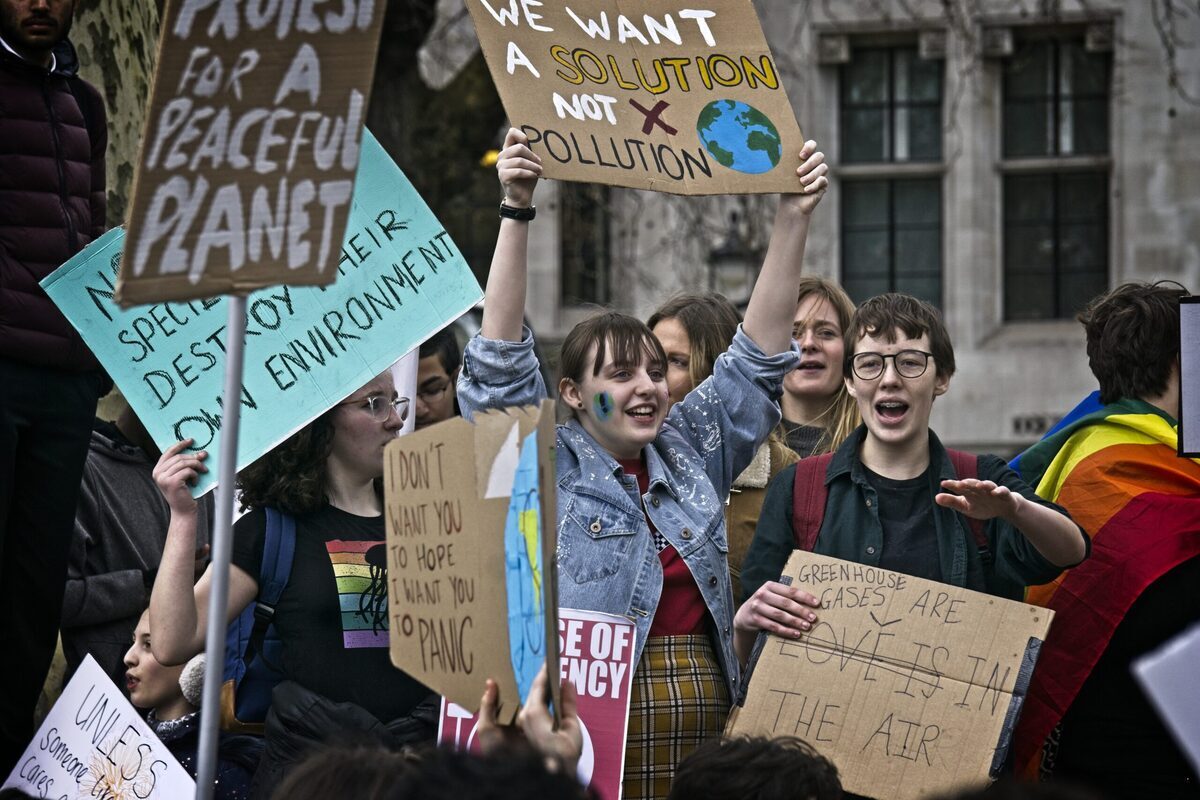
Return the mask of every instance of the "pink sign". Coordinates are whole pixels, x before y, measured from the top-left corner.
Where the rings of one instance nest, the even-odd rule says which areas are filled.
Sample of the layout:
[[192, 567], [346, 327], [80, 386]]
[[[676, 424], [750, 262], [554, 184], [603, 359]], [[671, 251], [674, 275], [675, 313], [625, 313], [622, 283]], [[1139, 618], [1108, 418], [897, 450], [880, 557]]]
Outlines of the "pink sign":
[[[560, 608], [558, 624], [561, 678], [575, 684], [579, 699], [579, 713], [584, 735], [584, 747], [578, 770], [579, 781], [591, 788], [600, 800], [620, 800], [633, 665], [635, 627], [625, 618], [599, 613]], [[474, 752], [479, 748], [476, 736], [477, 717], [471, 711], [442, 699], [438, 742]]]

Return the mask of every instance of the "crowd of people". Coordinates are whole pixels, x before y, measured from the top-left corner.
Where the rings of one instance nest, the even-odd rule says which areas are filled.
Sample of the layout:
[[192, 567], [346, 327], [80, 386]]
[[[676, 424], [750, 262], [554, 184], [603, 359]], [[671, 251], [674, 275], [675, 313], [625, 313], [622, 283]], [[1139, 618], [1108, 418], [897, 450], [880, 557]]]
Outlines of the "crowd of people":
[[[1004, 779], [988, 787], [965, 787], [962, 798], [1180, 798], [1200, 796], [1195, 773], [1130, 676], [1130, 662], [1200, 620], [1200, 461], [1175, 456], [1180, 410], [1180, 300], [1188, 291], [1176, 284], [1125, 284], [1097, 298], [1080, 315], [1100, 399], [1014, 462], [947, 449], [928, 425], [933, 404], [947, 393], [956, 370], [953, 344], [937, 308], [910, 296], [886, 293], [856, 305], [834, 281], [801, 275], [810, 220], [830, 183], [824, 155], [809, 141], [797, 156], [796, 193], [781, 195], [768, 249], [744, 314], [719, 294], [668, 298], [646, 321], [614, 311], [598, 312], [572, 329], [561, 345], [556, 392], [562, 413], [556, 441], [559, 605], [628, 617], [637, 629], [622, 790], [624, 798], [835, 798], [844, 796], [838, 767], [800, 739], [722, 738], [756, 640], [765, 635], [802, 639], [820, 619], [821, 603], [809, 588], [778, 580], [795, 548], [1056, 609]], [[0, 775], [10, 772], [33, 734], [34, 708], [60, 633], [69, 676], [88, 655], [119, 685], [184, 767], [194, 773], [205, 631], [265, 605], [267, 563], [283, 529], [295, 547], [286, 581], [269, 603], [280, 676], [258, 731], [222, 734], [218, 751], [218, 798], [588, 797], [574, 775], [582, 743], [573, 685], [565, 681], [556, 724], [543, 670], [512, 727], [498, 725], [496, 683], [482, 686], [479, 756], [435, 748], [439, 698], [389, 661], [387, 580], [372, 580], [348, 609], [335, 577], [340, 564], [386, 565], [382, 451], [412, 414], [419, 428], [492, 409], [539, 402], [550, 394], [524, 317], [529, 233], [542, 163], [521, 131], [509, 130], [496, 165], [504, 198], [480, 332], [464, 348], [445, 330], [421, 346], [414, 397], [400, 395], [389, 372], [376, 376], [238, 475], [243, 514], [235, 524], [226, 621], [209, 621], [211, 498], [196, 502], [189, 488], [210, 465], [189, 439], [161, 450], [127, 404], [112, 421], [94, 419], [97, 399], [111, 387], [84, 343], [36, 283], [104, 230], [105, 119], [102, 97], [75, 74], [71, 0], [0, 0], [0, 617], [14, 655], [0, 706]]]

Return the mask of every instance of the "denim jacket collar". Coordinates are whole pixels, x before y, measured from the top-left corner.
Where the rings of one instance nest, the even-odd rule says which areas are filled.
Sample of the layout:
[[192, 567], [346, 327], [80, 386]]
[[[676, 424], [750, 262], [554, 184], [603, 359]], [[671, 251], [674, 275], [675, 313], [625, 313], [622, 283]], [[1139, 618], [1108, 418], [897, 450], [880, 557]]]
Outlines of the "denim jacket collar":
[[[559, 427], [560, 433], [571, 445], [575, 453], [581, 474], [612, 474], [620, 484], [625, 473], [616, 459], [595, 441], [576, 419], [572, 418]], [[660, 488], [678, 501], [678, 495], [672, 483], [667, 477], [669, 470], [663, 458], [652, 444], [646, 446], [642, 451], [648, 473], [650, 489]], [[608, 493], [604, 493], [604, 497], [620, 504], [615, 498], [609, 498]]]

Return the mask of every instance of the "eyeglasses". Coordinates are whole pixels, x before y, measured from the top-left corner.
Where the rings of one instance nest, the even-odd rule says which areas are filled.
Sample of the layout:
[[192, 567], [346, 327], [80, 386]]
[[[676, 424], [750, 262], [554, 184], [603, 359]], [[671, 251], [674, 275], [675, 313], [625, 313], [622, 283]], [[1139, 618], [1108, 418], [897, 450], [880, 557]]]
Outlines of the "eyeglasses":
[[440, 384], [440, 387], [433, 387], [417, 390], [416, 395], [422, 402], [428, 405], [439, 401], [446, 392], [450, 386], [450, 382], [446, 381]]
[[367, 410], [371, 417], [378, 422], [385, 422], [394, 410], [398, 417], [402, 421], [406, 420], [409, 411], [410, 399], [406, 397], [396, 397], [389, 401], [380, 395], [370, 395], [365, 398], [346, 401], [339, 405], [359, 405]]
[[890, 355], [868, 352], [856, 354], [852, 360], [852, 368], [855, 375], [861, 380], [875, 380], [883, 374], [887, 359], [892, 359], [897, 373], [903, 378], [914, 379], [924, 374], [928, 366], [928, 360], [933, 354], [925, 351], [906, 349]]

